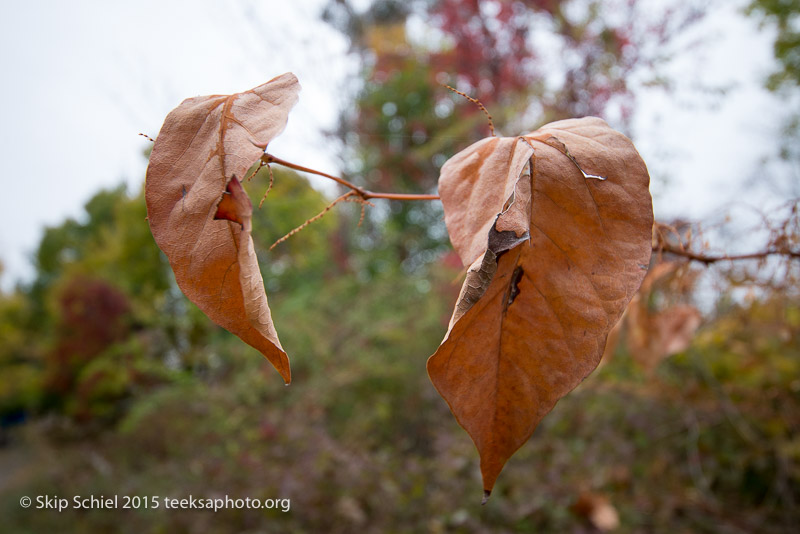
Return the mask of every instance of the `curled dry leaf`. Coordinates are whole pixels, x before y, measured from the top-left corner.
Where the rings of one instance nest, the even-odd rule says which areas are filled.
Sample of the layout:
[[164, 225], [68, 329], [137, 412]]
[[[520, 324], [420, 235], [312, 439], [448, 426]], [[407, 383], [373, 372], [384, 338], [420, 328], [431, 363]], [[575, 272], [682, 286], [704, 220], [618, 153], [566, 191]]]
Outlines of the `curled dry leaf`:
[[697, 271], [687, 270], [688, 264], [684, 262], [658, 262], [651, 266], [638, 291], [628, 305], [622, 317], [609, 334], [601, 364], [609, 362], [621, 339], [623, 330], [626, 334], [624, 339], [633, 358], [647, 373], [652, 373], [661, 361], [672, 355], [686, 350], [690, 345], [696, 331], [702, 321], [702, 315], [695, 307], [685, 304], [666, 303], [661, 305], [659, 310], [652, 310], [652, 295], [661, 287], [668, 286], [670, 295], [687, 296], [694, 287]]
[[300, 87], [295, 75], [287, 73], [253, 89], [241, 93], [198, 97], [185, 100], [167, 116], [153, 147], [146, 177], [145, 194], [150, 228], [157, 243], [169, 260], [180, 288], [209, 318], [264, 354], [280, 373], [288, 385], [291, 379], [288, 357], [282, 348], [273, 324], [251, 236], [252, 205], [240, 182], [247, 170], [261, 158], [269, 142], [285, 128], [289, 112], [296, 102]]
[[576, 502], [572, 505], [571, 509], [576, 515], [585, 519], [596, 529], [601, 532], [609, 532], [616, 529], [620, 526], [619, 514], [606, 496], [602, 494], [591, 492], [582, 492], [579, 496]]
[[686, 350], [690, 345], [698, 328], [702, 322], [702, 315], [694, 306], [680, 303], [672, 303], [655, 310], [650, 307], [651, 295], [661, 286], [669, 285], [672, 294], [681, 294], [694, 284], [696, 272], [684, 272], [685, 263], [673, 262], [662, 262], [653, 266], [643, 282], [640, 290], [628, 306], [625, 316], [627, 331], [626, 342], [633, 358], [647, 373], [653, 373], [659, 364], [670, 356]]
[[450, 240], [463, 262], [470, 267], [445, 338], [428, 363], [429, 376], [479, 450], [485, 493], [487, 498], [505, 462], [530, 437], [538, 423], [560, 398], [577, 386], [599, 363], [608, 334], [641, 284], [649, 263], [653, 219], [648, 170], [630, 140], [596, 117], [555, 122], [520, 138], [489, 138], [472, 145], [449, 160], [442, 168], [439, 185]]
[[695, 307], [688, 305], [677, 305], [669, 308], [656, 315], [653, 319], [654, 323], [654, 336], [660, 349], [660, 353], [657, 359], [659, 361], [665, 357], [684, 351], [689, 347], [694, 336], [702, 321], [701, 313]]

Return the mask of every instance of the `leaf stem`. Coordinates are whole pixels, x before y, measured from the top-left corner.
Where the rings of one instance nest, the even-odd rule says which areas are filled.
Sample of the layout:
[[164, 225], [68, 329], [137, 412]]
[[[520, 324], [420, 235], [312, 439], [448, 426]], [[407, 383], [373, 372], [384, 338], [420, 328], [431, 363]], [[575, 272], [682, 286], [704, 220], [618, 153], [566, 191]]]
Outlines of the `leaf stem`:
[[383, 199], [405, 201], [428, 200], [439, 200], [440, 196], [431, 194], [410, 194], [374, 192], [366, 190], [342, 178], [306, 167], [287, 161], [267, 153], [261, 159], [266, 164], [273, 163], [299, 171], [313, 174], [330, 179], [350, 189], [365, 201], [371, 199]]
[[365, 191], [365, 199], [383, 199], [404, 201], [425, 200], [440, 200], [439, 195], [429, 194], [411, 194], [389, 193], [384, 193]]

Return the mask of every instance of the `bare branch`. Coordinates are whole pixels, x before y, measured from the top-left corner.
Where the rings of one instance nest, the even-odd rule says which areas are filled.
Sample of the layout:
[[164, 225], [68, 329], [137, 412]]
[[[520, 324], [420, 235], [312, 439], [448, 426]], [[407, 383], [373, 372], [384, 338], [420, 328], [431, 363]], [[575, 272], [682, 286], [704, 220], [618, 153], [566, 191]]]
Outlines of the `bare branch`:
[[285, 241], [295, 234], [299, 232], [312, 223], [320, 219], [338, 203], [346, 200], [353, 195], [356, 194], [353, 190], [348, 192], [340, 196], [323, 209], [320, 213], [309, 219], [279, 239], [269, 247], [269, 251], [273, 249], [279, 244]]
[[479, 107], [487, 117], [491, 137], [495, 137], [495, 132], [494, 127], [493, 120], [491, 115], [485, 106], [479, 100], [464, 93], [448, 85], [444, 84], [439, 84], [444, 87], [468, 100]]
[[364, 201], [371, 199], [382, 199], [406, 201], [423, 200], [439, 200], [439, 195], [417, 194], [381, 193], [368, 191], [342, 178], [283, 160], [270, 154], [265, 154], [261, 160], [267, 164], [274, 163], [292, 169], [317, 175], [330, 179], [350, 189]]
[[268, 187], [264, 194], [259, 203], [259, 209], [261, 208], [263, 204], [270, 192], [273, 186], [274, 182], [274, 177], [272, 172], [272, 168], [268, 165], [266, 165], [268, 169], [269, 173], [269, 177], [270, 179]]
[[757, 260], [766, 258], [770, 256], [785, 256], [794, 259], [800, 259], [800, 251], [794, 251], [787, 249], [768, 249], [763, 251], [745, 254], [731, 255], [724, 254], [718, 255], [707, 255], [684, 249], [684, 248], [664, 243], [659, 243], [653, 247], [653, 252], [664, 252], [683, 257], [693, 261], [701, 262], [707, 265], [723, 261]]

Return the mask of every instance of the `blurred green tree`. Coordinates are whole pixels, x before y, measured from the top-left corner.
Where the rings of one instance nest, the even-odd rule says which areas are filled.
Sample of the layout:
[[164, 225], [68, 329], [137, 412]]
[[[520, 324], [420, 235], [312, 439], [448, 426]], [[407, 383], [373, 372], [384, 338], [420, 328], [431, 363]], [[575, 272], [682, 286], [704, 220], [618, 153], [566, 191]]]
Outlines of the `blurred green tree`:
[[[781, 95], [784, 104], [789, 110], [783, 120], [780, 144], [780, 158], [790, 163], [790, 167], [781, 171], [790, 175], [780, 188], [795, 196], [800, 195], [800, 189], [796, 164], [800, 158], [800, 0], [753, 0], [747, 10], [752, 16], [760, 18], [763, 26], [772, 28], [776, 31], [773, 46], [773, 54], [778, 63], [777, 69], [767, 78], [766, 84], [769, 89]], [[780, 183], [780, 181], [770, 177], [768, 181]]]
[[775, 27], [777, 33], [773, 46], [773, 53], [779, 64], [779, 69], [771, 75], [768, 81], [768, 86], [773, 89], [788, 85], [800, 86], [800, 0], [753, 0], [748, 8], [748, 12], [761, 18], [764, 23]]

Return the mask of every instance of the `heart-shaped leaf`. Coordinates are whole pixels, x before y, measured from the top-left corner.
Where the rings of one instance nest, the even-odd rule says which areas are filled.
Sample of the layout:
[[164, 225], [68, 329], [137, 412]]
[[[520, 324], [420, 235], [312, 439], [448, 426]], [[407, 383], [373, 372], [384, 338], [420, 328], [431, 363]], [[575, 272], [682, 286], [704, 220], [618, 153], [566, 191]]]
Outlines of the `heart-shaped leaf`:
[[146, 176], [145, 194], [150, 227], [156, 242], [169, 260], [180, 288], [211, 320], [235, 334], [266, 356], [288, 384], [291, 379], [289, 361], [279, 342], [272, 320], [250, 233], [252, 206], [240, 183], [247, 170], [261, 158], [269, 142], [284, 129], [289, 112], [296, 102], [300, 87], [295, 75], [287, 73], [251, 90], [236, 94], [196, 97], [185, 100], [167, 116], [152, 150]]
[[470, 268], [445, 338], [428, 363], [429, 376], [479, 450], [486, 497], [506, 461], [530, 437], [539, 422], [563, 396], [579, 384], [599, 363], [607, 336], [643, 280], [650, 259], [653, 216], [647, 168], [630, 141], [596, 117], [555, 122], [520, 138], [489, 138], [474, 144], [449, 160], [442, 168], [439, 185], [447, 227], [456, 252]]

